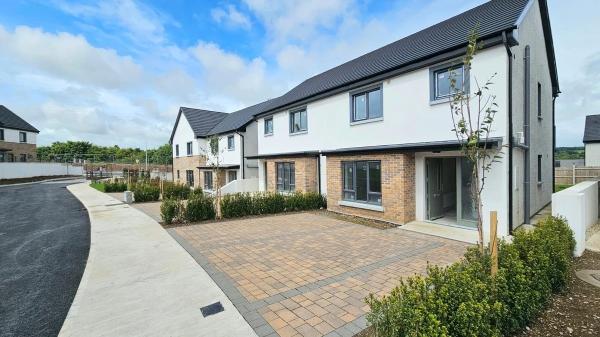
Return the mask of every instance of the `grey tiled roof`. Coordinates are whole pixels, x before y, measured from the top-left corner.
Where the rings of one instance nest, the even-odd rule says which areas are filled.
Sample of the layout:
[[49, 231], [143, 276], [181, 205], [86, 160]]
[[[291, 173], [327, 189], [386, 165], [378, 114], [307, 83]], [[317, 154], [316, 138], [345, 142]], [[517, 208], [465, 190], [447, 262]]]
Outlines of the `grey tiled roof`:
[[193, 130], [195, 137], [206, 137], [211, 129], [229, 115], [227, 113], [208, 110], [184, 107], [180, 107], [176, 121], [173, 127], [169, 142], [172, 143], [175, 132], [181, 117], [183, 114]]
[[437, 54], [466, 45], [470, 32], [476, 27], [480, 38], [490, 37], [515, 27], [516, 22], [529, 0], [493, 0], [404, 38], [359, 57], [308, 79], [275, 100], [278, 102], [269, 109], [276, 109], [327, 91], [384, 73], [388, 72], [411, 63], [432, 57]]
[[229, 132], [240, 129], [249, 123], [253, 119], [254, 115], [264, 111], [275, 101], [273, 100], [268, 100], [254, 105], [234, 112], [229, 114], [218, 124], [208, 133], [211, 135], [224, 133]]
[[585, 143], [596, 142], [600, 142], [600, 115], [587, 115], [586, 118], [584, 135], [583, 142]]
[[39, 130], [34, 127], [10, 110], [3, 105], [0, 105], [0, 128], [18, 129], [18, 130], [34, 132], [39, 134]]

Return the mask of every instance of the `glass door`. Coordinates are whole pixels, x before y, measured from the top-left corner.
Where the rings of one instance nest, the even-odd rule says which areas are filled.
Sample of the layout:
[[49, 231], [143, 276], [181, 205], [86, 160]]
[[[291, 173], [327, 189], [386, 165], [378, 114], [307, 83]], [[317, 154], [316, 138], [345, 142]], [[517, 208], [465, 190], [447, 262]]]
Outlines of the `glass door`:
[[457, 198], [459, 202], [457, 204], [457, 221], [458, 225], [468, 227], [477, 228], [477, 206], [472, 197], [473, 178], [472, 174], [473, 166], [472, 162], [465, 158], [460, 158], [457, 161]]

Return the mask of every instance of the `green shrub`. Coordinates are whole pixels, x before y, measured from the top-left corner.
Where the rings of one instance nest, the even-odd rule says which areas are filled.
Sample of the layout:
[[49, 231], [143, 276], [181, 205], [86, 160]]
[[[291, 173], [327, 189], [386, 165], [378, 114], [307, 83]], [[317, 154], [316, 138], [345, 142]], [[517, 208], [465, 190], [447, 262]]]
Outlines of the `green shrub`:
[[325, 198], [318, 194], [313, 192], [305, 193], [297, 192], [289, 195], [277, 193], [268, 192], [266, 193], [240, 193], [224, 195], [221, 199], [221, 211], [224, 218], [230, 218], [247, 216], [251, 215], [270, 214], [279, 213], [287, 211], [297, 211], [322, 208], [326, 207]]
[[564, 289], [568, 277], [575, 242], [571, 231], [563, 218], [548, 217], [539, 223], [535, 231], [516, 231], [512, 244], [501, 242], [499, 249], [499, 270], [495, 278], [490, 275], [491, 262], [488, 254], [483, 254], [474, 248], [468, 250], [463, 260], [445, 268], [427, 266], [427, 276], [415, 276], [403, 281], [386, 296], [379, 298], [371, 295], [366, 301], [372, 308], [366, 318], [380, 336], [501, 336], [511, 335], [522, 329], [545, 307], [551, 295]]
[[169, 224], [176, 223], [181, 221], [182, 214], [185, 209], [181, 200], [177, 199], [164, 199], [161, 204], [160, 208], [161, 216], [165, 224]]
[[187, 199], [191, 191], [190, 187], [186, 185], [169, 182], [163, 182], [163, 193], [162, 198], [165, 199], [175, 198], [176, 199]]
[[193, 197], [200, 196], [204, 196], [204, 193], [201, 187], [195, 187], [194, 189], [190, 191], [190, 193], [188, 197], [192, 198]]
[[188, 222], [194, 222], [198, 221], [215, 219], [214, 198], [202, 195], [198, 195], [188, 199], [187, 204], [183, 213], [184, 214], [183, 218]]
[[160, 188], [157, 186], [144, 183], [137, 183], [132, 186], [131, 190], [134, 194], [134, 198], [135, 202], [139, 202], [158, 201], [160, 196]]
[[105, 185], [105, 192], [123, 192], [127, 190], [127, 184], [124, 182], [114, 181], [116, 182], [107, 182], [103, 185]]

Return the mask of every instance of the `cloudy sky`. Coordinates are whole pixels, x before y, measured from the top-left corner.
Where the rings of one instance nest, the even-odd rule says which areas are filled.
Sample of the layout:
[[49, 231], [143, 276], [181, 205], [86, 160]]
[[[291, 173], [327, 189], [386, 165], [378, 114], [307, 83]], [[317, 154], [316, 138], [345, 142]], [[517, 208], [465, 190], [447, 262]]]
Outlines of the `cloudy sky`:
[[[38, 142], [43, 145], [59, 140], [87, 140], [99, 144], [143, 147], [166, 143], [179, 106], [198, 107], [228, 112], [281, 94], [308, 77], [480, 4], [483, 0], [405, 0], [396, 2], [368, 0], [300, 0], [278, 1], [258, 0], [224, 1], [137, 1], [117, 0], [81, 2], [62, 0], [30, 1], [4, 1], [0, 15], [0, 102], [29, 121], [42, 131]], [[557, 103], [558, 145], [581, 145], [584, 115], [600, 112], [600, 46], [595, 42], [600, 25], [597, 15], [600, 5], [597, 0], [549, 0], [562, 94]]]

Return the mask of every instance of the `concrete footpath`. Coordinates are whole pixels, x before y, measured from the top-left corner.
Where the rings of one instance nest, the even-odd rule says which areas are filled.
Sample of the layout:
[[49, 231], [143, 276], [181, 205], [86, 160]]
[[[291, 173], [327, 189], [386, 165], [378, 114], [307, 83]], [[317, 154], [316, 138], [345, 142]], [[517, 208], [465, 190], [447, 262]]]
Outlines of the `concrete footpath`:
[[[59, 336], [257, 336], [217, 285], [186, 251], [153, 219], [139, 211], [82, 183], [67, 187], [83, 204], [88, 210], [91, 226], [91, 244], [86, 268], [75, 298], [60, 332]], [[200, 308], [219, 301], [223, 305], [224, 311], [203, 318]]]

